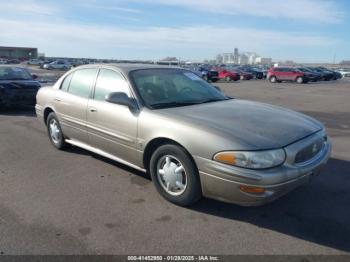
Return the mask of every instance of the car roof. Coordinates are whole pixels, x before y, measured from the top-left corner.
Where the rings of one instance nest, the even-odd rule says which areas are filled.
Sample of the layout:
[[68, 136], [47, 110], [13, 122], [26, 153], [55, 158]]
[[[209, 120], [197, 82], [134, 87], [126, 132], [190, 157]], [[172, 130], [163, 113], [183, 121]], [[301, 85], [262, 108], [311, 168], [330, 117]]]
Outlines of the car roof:
[[78, 69], [96, 67], [104, 67], [115, 68], [127, 75], [129, 72], [137, 70], [148, 69], [183, 69], [183, 68], [172, 66], [157, 65], [149, 64], [138, 64], [116, 63], [112, 63], [110, 64], [95, 64], [83, 65], [76, 68]]

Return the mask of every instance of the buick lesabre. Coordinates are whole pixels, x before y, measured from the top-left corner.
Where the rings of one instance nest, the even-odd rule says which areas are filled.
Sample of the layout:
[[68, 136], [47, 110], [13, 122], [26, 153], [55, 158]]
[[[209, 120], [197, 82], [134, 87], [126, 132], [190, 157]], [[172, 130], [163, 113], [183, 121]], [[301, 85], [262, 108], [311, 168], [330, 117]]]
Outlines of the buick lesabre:
[[160, 66], [119, 64], [103, 65], [94, 64], [76, 68], [66, 73], [51, 87], [41, 88], [37, 95], [36, 113], [42, 123], [46, 126], [49, 138], [54, 147], [62, 150], [68, 145], [74, 145], [101, 155], [136, 169], [149, 172], [156, 188], [163, 197], [176, 204], [186, 206], [197, 202], [202, 196], [245, 206], [260, 205], [271, 201], [308, 182], [310, 177], [318, 173], [330, 156], [331, 145], [324, 126], [316, 120], [303, 114], [279, 107], [261, 103], [231, 98], [190, 71], [184, 69]]

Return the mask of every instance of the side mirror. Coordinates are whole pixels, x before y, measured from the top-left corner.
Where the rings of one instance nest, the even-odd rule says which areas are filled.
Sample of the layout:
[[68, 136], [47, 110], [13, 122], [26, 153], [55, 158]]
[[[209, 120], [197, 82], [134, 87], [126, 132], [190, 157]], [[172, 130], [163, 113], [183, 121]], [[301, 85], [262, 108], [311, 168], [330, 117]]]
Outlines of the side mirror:
[[131, 109], [135, 109], [136, 106], [135, 105], [134, 101], [128, 97], [126, 93], [120, 92], [115, 92], [108, 94], [104, 100], [110, 103], [126, 106], [130, 108]]
[[34, 74], [32, 74], [32, 79], [34, 80], [38, 78], [38, 75]]

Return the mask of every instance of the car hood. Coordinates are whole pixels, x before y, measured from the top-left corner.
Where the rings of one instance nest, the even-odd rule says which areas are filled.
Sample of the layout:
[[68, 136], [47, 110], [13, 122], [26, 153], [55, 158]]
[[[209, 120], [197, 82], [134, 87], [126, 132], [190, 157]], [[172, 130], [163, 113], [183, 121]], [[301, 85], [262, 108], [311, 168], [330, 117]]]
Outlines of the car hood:
[[38, 90], [40, 87], [41, 86], [39, 82], [38, 81], [28, 80], [0, 80], [0, 87], [9, 90]]
[[258, 150], [261, 149], [270, 149], [283, 147], [312, 134], [322, 129], [323, 125], [315, 119], [294, 111], [271, 105], [250, 101], [236, 99], [232, 99], [227, 101], [216, 102], [197, 105], [157, 110], [164, 116], [184, 122], [185, 125], [194, 125], [202, 130], [212, 132], [241, 146], [240, 149]]

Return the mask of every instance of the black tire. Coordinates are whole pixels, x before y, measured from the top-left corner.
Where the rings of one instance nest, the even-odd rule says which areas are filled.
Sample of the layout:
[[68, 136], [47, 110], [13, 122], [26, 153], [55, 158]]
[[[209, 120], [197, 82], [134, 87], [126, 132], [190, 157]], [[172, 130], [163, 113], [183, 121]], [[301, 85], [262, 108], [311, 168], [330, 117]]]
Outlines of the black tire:
[[269, 79], [270, 82], [272, 83], [276, 83], [278, 81], [276, 77], [275, 76], [271, 76]]
[[[52, 143], [53, 146], [60, 150], [61, 150], [65, 149], [68, 145], [65, 141], [64, 135], [61, 128], [60, 124], [56, 115], [54, 112], [52, 112], [48, 115], [46, 123], [48, 135], [51, 143]], [[52, 125], [54, 120], [57, 124], [57, 127], [59, 131], [59, 132], [57, 135], [57, 140], [55, 141], [52, 136], [51, 133], [52, 132], [50, 127], [51, 123]]]
[[[165, 144], [167, 145], [160, 146], [153, 154], [150, 161], [150, 173], [154, 184], [157, 190], [164, 198], [173, 203], [177, 205], [184, 206], [188, 206], [193, 204], [199, 200], [202, 196], [200, 181], [198, 171], [190, 156], [188, 154], [182, 147], [176, 145], [170, 144]], [[186, 187], [183, 193], [179, 195], [175, 196], [170, 194], [164, 189], [159, 180], [158, 169], [158, 165], [165, 156], [170, 156], [174, 157], [179, 160], [184, 168], [186, 176]]]
[[218, 79], [211, 79], [211, 83], [212, 82], [214, 83], [218, 81]]

